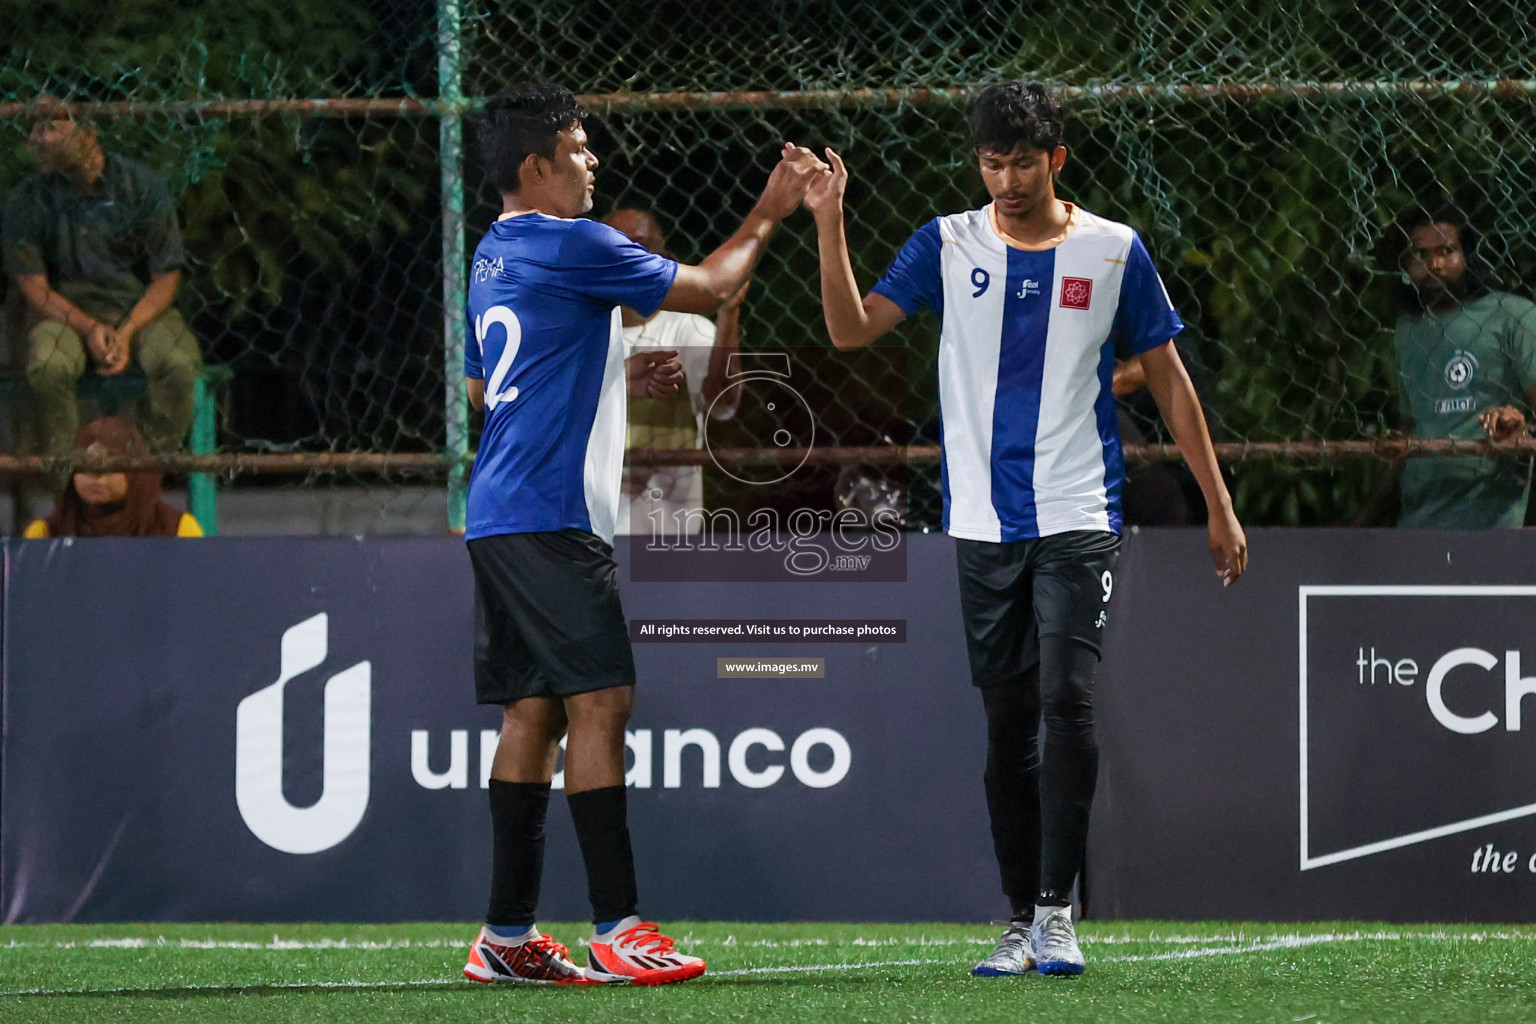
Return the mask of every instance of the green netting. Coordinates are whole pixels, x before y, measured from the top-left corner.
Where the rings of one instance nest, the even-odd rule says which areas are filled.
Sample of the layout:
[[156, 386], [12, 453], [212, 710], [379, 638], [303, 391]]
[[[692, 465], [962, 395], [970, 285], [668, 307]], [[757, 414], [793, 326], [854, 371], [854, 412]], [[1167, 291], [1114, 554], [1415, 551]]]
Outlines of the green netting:
[[[840, 148], [851, 166], [849, 234], [861, 283], [868, 286], [916, 225], [985, 200], [962, 140], [966, 99], [979, 85], [1009, 77], [1042, 78], [1064, 89], [1071, 106], [1063, 195], [1141, 231], [1190, 330], [1181, 339], [1220, 441], [1257, 443], [1373, 440], [1396, 425], [1398, 393], [1391, 339], [1396, 273], [1377, 258], [1381, 231], [1402, 207], [1455, 195], [1486, 231], [1483, 257], [1496, 284], [1526, 294], [1536, 276], [1536, 228], [1533, 223], [1536, 49], [1526, 5], [1428, 2], [1062, 5], [951, 0], [905, 4], [754, 0], [734, 3], [465, 0], [462, 24], [463, 109], [522, 77], [552, 78], [590, 97], [600, 157], [598, 215], [621, 205], [655, 210], [680, 258], [699, 258], [730, 232], [753, 201], [782, 139]], [[27, 106], [46, 93], [79, 104], [109, 146], [165, 173], [177, 195], [192, 261], [179, 300], [211, 360], [231, 370], [220, 401], [219, 451], [454, 453], [446, 439], [444, 358], [441, 182], [462, 171], [439, 160], [439, 94], [438, 11], [426, 3], [149, 2], [108, 10], [74, 1], [15, 4], [0, 87], [0, 188], [26, 173]], [[824, 444], [936, 444], [935, 321], [920, 317], [871, 353], [833, 354], [821, 328], [813, 232], [803, 214], [777, 236], [744, 308], [744, 346], [800, 348]], [[1384, 464], [1339, 461], [1303, 446], [1304, 458], [1234, 467], [1240, 509], [1251, 522], [1344, 522], [1353, 517]], [[464, 180], [468, 247], [495, 213], [470, 149]], [[935, 466], [912, 466], [913, 519], [934, 522]], [[1126, 405], [1146, 441], [1165, 439], [1145, 398]], [[834, 468], [795, 478], [807, 491], [831, 493]], [[750, 417], [725, 430], [731, 444], [761, 443]]]

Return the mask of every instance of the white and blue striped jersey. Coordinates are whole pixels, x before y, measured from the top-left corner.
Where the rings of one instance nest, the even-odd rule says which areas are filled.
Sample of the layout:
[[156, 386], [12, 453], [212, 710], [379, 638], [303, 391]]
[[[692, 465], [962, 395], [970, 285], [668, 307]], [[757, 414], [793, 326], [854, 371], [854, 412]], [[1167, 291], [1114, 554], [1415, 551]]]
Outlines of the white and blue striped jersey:
[[610, 227], [587, 219], [569, 220], [531, 213], [493, 223], [477, 248], [467, 295], [464, 375], [485, 380], [485, 421], [469, 486], [465, 540], [502, 534], [580, 529], [611, 543], [618, 513], [626, 421], [626, 388], [620, 306], [629, 306], [648, 316], [658, 310], [678, 271], [675, 261], [650, 253]]
[[1184, 328], [1142, 242], [1131, 228], [1078, 209], [1076, 227], [1051, 249], [1027, 250], [1006, 243], [995, 226], [990, 207], [933, 219], [910, 238], [873, 291], [892, 300], [910, 316], [925, 306], [941, 316], [939, 368], [944, 526], [949, 535], [972, 540], [1005, 542], [1075, 531], [1120, 532], [1124, 467], [1111, 382], [1115, 356], [1137, 354], [1164, 344]]

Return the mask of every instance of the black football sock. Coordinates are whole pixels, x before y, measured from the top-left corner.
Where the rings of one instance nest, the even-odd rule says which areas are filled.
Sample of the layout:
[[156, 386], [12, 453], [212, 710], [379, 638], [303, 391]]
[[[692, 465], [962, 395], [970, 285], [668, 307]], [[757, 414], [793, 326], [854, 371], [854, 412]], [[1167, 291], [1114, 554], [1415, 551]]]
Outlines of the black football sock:
[[638, 900], [634, 863], [627, 821], [627, 795], [625, 786], [617, 785], [569, 795], [568, 802], [586, 868], [594, 923], [616, 921], [635, 914]]
[[988, 729], [987, 753], [984, 780], [995, 854], [999, 866], [1003, 890], [1009, 901], [1013, 919], [1027, 923], [1032, 920], [1034, 899], [1040, 883], [1040, 806], [1038, 732], [1040, 711], [1037, 678], [1032, 670], [1026, 676], [981, 689]]
[[1084, 864], [1089, 818], [1098, 773], [1098, 749], [1093, 730], [1093, 678], [1099, 655], [1090, 647], [1061, 634], [1040, 637], [1042, 706], [1045, 725], [1045, 746], [1040, 778], [1042, 848], [1039, 905], [1067, 906], [1074, 882]]
[[550, 783], [515, 783], [494, 779], [488, 780], [493, 832], [493, 858], [491, 892], [486, 920], [487, 924], [509, 929], [526, 928], [535, 922], [545, 848], [545, 826], [550, 790]]

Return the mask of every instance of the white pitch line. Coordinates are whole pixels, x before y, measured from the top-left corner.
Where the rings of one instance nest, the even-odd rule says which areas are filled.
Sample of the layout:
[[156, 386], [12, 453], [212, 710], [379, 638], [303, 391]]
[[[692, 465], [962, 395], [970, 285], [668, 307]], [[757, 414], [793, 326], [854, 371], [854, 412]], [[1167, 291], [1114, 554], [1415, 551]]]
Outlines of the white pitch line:
[[[1231, 945], [1179, 950], [1168, 953], [1098, 957], [1103, 962], [1128, 963], [1181, 960], [1243, 955], [1327, 944], [1372, 941], [1394, 942], [1420, 938], [1461, 939], [1471, 941], [1536, 939], [1536, 934], [1510, 933], [1475, 933], [1459, 934], [1436, 933], [1357, 932], [1280, 935], [1242, 945]], [[32, 989], [0, 991], [0, 997], [79, 995], [125, 995], [152, 992], [257, 989], [401, 989], [438, 987], [465, 983], [456, 978], [371, 982], [355, 981], [234, 985], [190, 985], [158, 988], [150, 987], [107, 989]], [[709, 972], [704, 979], [778, 974], [850, 971], [909, 966], [933, 966], [953, 962], [937, 958], [827, 964], [785, 965]], [[322, 948], [340, 948], [334, 945]]]
[[213, 991], [234, 991], [250, 989], [401, 989], [466, 984], [465, 980], [449, 978], [374, 982], [344, 981], [298, 983], [253, 983], [245, 985], [231, 984], [197, 984], [157, 987], [131, 987], [108, 989], [47, 989], [41, 988], [0, 991], [0, 997], [22, 996], [99, 995], [128, 995], [158, 992]]
[[[15, 939], [0, 945], [0, 952], [9, 949], [128, 949], [282, 951], [397, 951], [415, 949], [457, 948], [468, 945], [461, 937], [421, 939], [391, 938], [378, 940], [344, 939], [293, 940], [274, 935], [269, 941], [147, 938], [143, 937], [106, 937], [73, 941], [35, 942]], [[1080, 935], [1083, 946], [1114, 945], [1204, 945], [1214, 943], [1239, 943], [1286, 942], [1326, 933], [1171, 935], [1137, 936], [1123, 933], [1112, 935]], [[1526, 932], [1480, 932], [1452, 933], [1441, 930], [1409, 933], [1393, 932], [1369, 933], [1369, 937], [1385, 941], [1424, 939], [1444, 941], [1536, 941], [1536, 929]], [[855, 947], [903, 947], [990, 946], [995, 940], [989, 936], [949, 938], [855, 938], [846, 944]], [[841, 944], [832, 940], [818, 939], [771, 940], [697, 939], [690, 936], [682, 943], [702, 947], [774, 948], [825, 947]], [[576, 945], [585, 945], [585, 939], [579, 939]]]
[[1515, 941], [1536, 941], [1536, 932], [1528, 933], [1495, 932], [1491, 933], [1450, 933], [1436, 931], [1416, 933], [1385, 932], [1322, 933], [1281, 935], [1255, 939], [1244, 945], [1232, 945], [1180, 950], [1169, 953], [1115, 956], [1102, 958], [1112, 962], [1144, 962], [1177, 960], [1302, 948], [1319, 944], [1360, 942], [1365, 941], [1398, 942], [1420, 939], [1481, 942], [1492, 940]]
[[233, 940], [167, 939], [162, 936], [155, 939], [139, 937], [89, 939], [77, 941], [33, 942], [13, 940], [0, 946], [0, 950], [30, 948], [75, 949], [148, 949], [291, 951], [343, 950], [350, 951], [368, 951], [468, 947], [468, 941], [461, 938], [416, 940], [406, 939], [364, 940], [334, 939], [308, 940], [285, 940], [275, 936], [270, 941]]
[[[40, 988], [0, 991], [0, 998], [19, 996], [100, 995], [125, 995], [164, 991], [172, 992], [191, 991], [257, 989], [397, 989], [467, 984], [461, 978], [402, 981], [365, 982], [359, 981], [233, 985], [196, 984], [161, 988], [147, 987], [104, 989], [50, 989]], [[936, 959], [922, 959], [754, 968], [709, 972], [705, 979], [783, 973], [819, 972], [904, 966], [926, 966], [950, 962]]]
[[943, 964], [951, 961], [932, 959], [911, 959], [907, 960], [877, 961], [872, 962], [808, 965], [790, 965], [707, 972], [704, 978], [715, 978], [784, 973], [817, 972], [907, 966], [921, 966]]
[[1110, 961], [1127, 963], [1177, 960], [1246, 954], [1308, 947], [1313, 945], [1365, 941], [1402, 941], [1410, 936], [1399, 934], [1355, 934], [1346, 935], [1326, 934], [1281, 936], [1268, 941], [1258, 941], [1245, 945], [1234, 945], [1178, 950], [1169, 953], [1114, 956], [1103, 958]]

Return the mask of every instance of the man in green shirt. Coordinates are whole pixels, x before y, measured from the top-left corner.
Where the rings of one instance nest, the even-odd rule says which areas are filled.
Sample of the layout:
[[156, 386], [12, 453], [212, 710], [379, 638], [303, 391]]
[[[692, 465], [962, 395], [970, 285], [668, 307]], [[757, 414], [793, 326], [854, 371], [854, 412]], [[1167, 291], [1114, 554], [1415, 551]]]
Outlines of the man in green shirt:
[[90, 362], [101, 375], [118, 374], [134, 359], [147, 375], [147, 409], [142, 425], [149, 442], [160, 451], [176, 450], [185, 438], [193, 416], [195, 382], [202, 366], [197, 342], [172, 304], [184, 259], [180, 230], [165, 181], [140, 163], [103, 153], [95, 130], [75, 122], [64, 107], [47, 108], [34, 125], [28, 143], [40, 167], [12, 190], [4, 208], [3, 263], [30, 307], [32, 320], [26, 373], [37, 404], [42, 445], [53, 454], [66, 452], [80, 424], [74, 386]]
[[[1404, 427], [1416, 438], [1509, 439], [1526, 434], [1536, 405], [1536, 304], [1512, 294], [1489, 290], [1477, 272], [1476, 233], [1460, 210], [1449, 206], [1433, 212], [1415, 207], [1395, 221], [1399, 265], [1408, 277], [1404, 294], [1407, 310], [1396, 323], [1395, 344]], [[1402, 475], [1401, 527], [1463, 529], [1523, 526], [1532, 473], [1529, 459], [1460, 456], [1408, 459]]]

